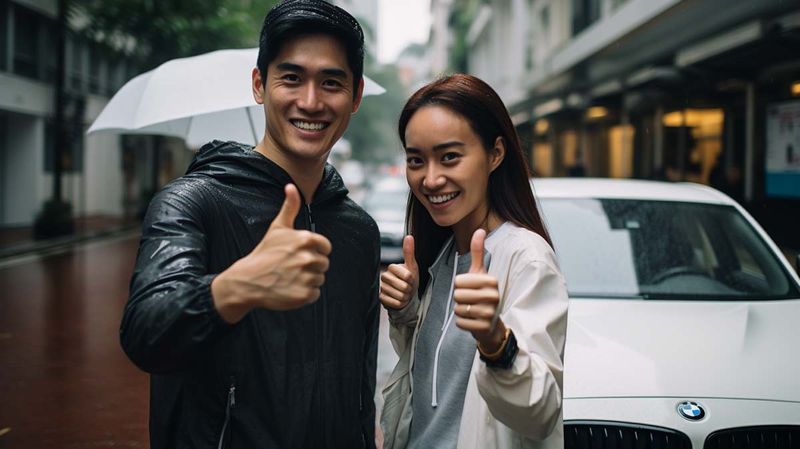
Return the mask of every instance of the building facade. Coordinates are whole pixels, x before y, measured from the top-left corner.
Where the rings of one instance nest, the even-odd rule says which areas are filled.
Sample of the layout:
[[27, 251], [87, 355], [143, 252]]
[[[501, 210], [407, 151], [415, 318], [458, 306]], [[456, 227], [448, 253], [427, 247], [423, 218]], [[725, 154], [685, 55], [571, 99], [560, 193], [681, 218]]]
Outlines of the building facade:
[[[147, 198], [154, 185], [153, 177], [161, 185], [185, 165], [181, 155], [191, 155], [180, 142], [168, 139], [160, 145], [168, 150], [158, 152], [161, 163], [159, 173], [152, 170], [155, 138], [143, 136], [122, 137], [102, 134], [86, 136], [85, 132], [110, 98], [136, 71], [121, 54], [115, 54], [92, 44], [73, 32], [76, 18], [72, 18], [66, 39], [65, 70], [65, 118], [72, 143], [70, 148], [63, 149], [61, 190], [63, 199], [71, 204], [74, 216], [135, 216], [141, 212], [143, 198]], [[54, 190], [53, 171], [55, 153], [55, 103], [57, 8], [57, 0], [0, 0], [0, 227], [26, 227], [31, 225], [47, 200], [52, 198]]]
[[[693, 181], [715, 186], [754, 209], [783, 210], [800, 206], [800, 2], [771, 0], [526, 0], [457, 0], [453, 9], [477, 2], [466, 36], [467, 70], [495, 86], [510, 110], [530, 156], [535, 173], [544, 177], [577, 175]], [[773, 220], [761, 213], [762, 222]]]

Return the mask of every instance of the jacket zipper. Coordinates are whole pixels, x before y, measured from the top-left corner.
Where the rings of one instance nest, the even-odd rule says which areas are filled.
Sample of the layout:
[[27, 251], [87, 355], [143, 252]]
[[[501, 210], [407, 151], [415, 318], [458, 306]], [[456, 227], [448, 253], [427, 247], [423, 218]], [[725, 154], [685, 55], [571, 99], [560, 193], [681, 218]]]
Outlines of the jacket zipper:
[[230, 421], [230, 415], [231, 411], [235, 406], [235, 379], [231, 376], [231, 383], [228, 392], [227, 402], [225, 415], [225, 419], [220, 436], [218, 445], [218, 449], [222, 449], [226, 432]]
[[[319, 333], [315, 342], [316, 356], [316, 369], [317, 373], [316, 386], [317, 395], [316, 400], [317, 404], [316, 408], [318, 412], [318, 421], [320, 424], [323, 440], [324, 442], [325, 434], [325, 427], [324, 422], [325, 414], [323, 410], [322, 392], [322, 388], [324, 376], [324, 363], [321, 363], [320, 359], [322, 356], [322, 342], [324, 338], [324, 327], [325, 323], [324, 314], [324, 302], [323, 297], [324, 285], [320, 292], [320, 297], [317, 302], [320, 308], [315, 308], [313, 313], [315, 322]], [[311, 205], [307, 203], [306, 208], [308, 215], [308, 225], [311, 232], [316, 232], [316, 226], [312, 212]]]
[[308, 218], [310, 229], [312, 232], [316, 232], [316, 230], [311, 209], [310, 204], [306, 204], [307, 214], [308, 212]]

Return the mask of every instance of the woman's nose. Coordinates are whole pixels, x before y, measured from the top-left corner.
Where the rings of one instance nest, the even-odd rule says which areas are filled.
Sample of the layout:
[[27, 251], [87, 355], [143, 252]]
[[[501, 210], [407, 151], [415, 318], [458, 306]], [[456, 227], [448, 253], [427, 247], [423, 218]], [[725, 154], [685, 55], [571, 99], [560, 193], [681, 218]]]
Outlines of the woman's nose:
[[434, 190], [441, 187], [445, 184], [445, 178], [441, 172], [435, 164], [431, 164], [427, 169], [424, 176], [423, 182], [423, 186], [427, 189]]

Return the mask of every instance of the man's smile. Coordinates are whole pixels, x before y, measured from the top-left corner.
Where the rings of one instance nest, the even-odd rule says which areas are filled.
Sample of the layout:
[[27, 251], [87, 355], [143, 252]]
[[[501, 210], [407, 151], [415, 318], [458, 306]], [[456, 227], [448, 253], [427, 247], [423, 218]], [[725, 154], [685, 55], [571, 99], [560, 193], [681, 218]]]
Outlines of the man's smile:
[[295, 126], [295, 127], [305, 131], [319, 131], [328, 127], [330, 122], [308, 121], [293, 119], [289, 121]]

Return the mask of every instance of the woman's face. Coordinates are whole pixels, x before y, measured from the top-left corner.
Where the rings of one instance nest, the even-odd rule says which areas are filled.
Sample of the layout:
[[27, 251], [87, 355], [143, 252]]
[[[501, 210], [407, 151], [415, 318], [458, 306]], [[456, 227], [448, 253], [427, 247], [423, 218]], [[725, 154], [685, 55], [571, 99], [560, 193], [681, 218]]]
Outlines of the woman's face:
[[489, 211], [488, 196], [488, 182], [490, 173], [500, 164], [504, 155], [502, 139], [498, 138], [493, 149], [487, 152], [479, 137], [463, 117], [447, 108], [433, 105], [420, 108], [410, 119], [405, 131], [407, 165], [406, 169], [407, 181], [414, 195], [423, 204], [437, 225], [445, 227], [454, 227], [454, 231], [472, 232], [486, 219]]

